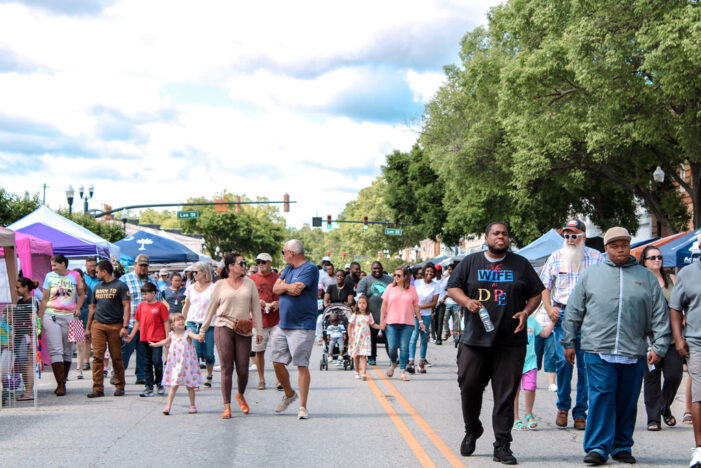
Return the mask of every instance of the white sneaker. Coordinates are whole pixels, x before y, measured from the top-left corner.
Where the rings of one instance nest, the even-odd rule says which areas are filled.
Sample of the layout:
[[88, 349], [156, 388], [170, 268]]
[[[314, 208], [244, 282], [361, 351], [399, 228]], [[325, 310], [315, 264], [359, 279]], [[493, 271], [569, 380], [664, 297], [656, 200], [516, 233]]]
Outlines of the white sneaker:
[[257, 370], [257, 367], [255, 363], [254, 364], [250, 364], [252, 365], [249, 367], [249, 370]]
[[690, 463], [689, 467], [692, 468], [701, 468], [701, 447], [697, 447], [693, 449], [692, 450], [693, 454]]
[[309, 419], [309, 415], [307, 409], [303, 407], [300, 407], [298, 411], [298, 419]]
[[221, 366], [216, 366], [212, 369], [216, 372], [221, 372]]
[[548, 386], [548, 391], [553, 392], [557, 392], [558, 388], [556, 384], [552, 384]]

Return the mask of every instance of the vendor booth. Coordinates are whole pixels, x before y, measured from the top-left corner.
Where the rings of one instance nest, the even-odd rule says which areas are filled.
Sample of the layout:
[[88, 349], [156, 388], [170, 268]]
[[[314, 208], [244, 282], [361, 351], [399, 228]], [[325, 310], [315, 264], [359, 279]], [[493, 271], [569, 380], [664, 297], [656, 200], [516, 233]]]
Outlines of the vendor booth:
[[115, 243], [121, 250], [120, 262], [121, 261], [130, 265], [134, 263], [134, 259], [140, 254], [147, 254], [152, 264], [188, 263], [200, 261], [201, 256], [179, 242], [144, 231], [139, 231]]

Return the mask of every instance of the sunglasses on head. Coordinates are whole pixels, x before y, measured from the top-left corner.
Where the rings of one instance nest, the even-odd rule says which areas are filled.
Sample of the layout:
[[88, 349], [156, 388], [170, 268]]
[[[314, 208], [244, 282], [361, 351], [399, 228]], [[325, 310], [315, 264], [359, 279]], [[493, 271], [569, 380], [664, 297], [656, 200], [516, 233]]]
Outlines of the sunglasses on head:
[[661, 255], [655, 255], [646, 257], [646, 260], [663, 260], [663, 255], [659, 254]]
[[576, 239], [582, 236], [584, 234], [569, 234], [567, 233], [562, 236], [566, 239]]

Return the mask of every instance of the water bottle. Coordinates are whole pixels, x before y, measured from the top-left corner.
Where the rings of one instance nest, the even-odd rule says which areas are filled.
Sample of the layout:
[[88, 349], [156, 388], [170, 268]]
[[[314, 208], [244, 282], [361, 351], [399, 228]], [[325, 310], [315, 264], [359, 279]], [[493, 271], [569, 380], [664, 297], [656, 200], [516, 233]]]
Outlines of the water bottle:
[[491, 320], [488, 312], [486, 308], [482, 306], [479, 310], [479, 316], [483, 324], [485, 329], [488, 333], [492, 332], [496, 329], [495, 328]]
[[270, 307], [271, 303], [265, 303], [264, 314], [269, 314], [270, 310]]

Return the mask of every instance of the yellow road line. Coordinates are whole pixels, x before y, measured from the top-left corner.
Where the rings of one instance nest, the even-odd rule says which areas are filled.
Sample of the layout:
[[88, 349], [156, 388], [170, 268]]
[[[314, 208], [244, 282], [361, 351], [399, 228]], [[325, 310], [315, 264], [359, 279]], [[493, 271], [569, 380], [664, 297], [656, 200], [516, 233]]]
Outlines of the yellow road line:
[[462, 461], [448, 446], [440, 437], [409, 403], [383, 373], [373, 366], [374, 371], [387, 386], [390, 391], [423, 431], [426, 435], [450, 463], [454, 467], [465, 467]]
[[368, 385], [371, 390], [398, 430], [411, 450], [412, 450], [423, 467], [437, 467], [431, 459], [392, 406], [386, 399], [373, 379], [368, 374]]

